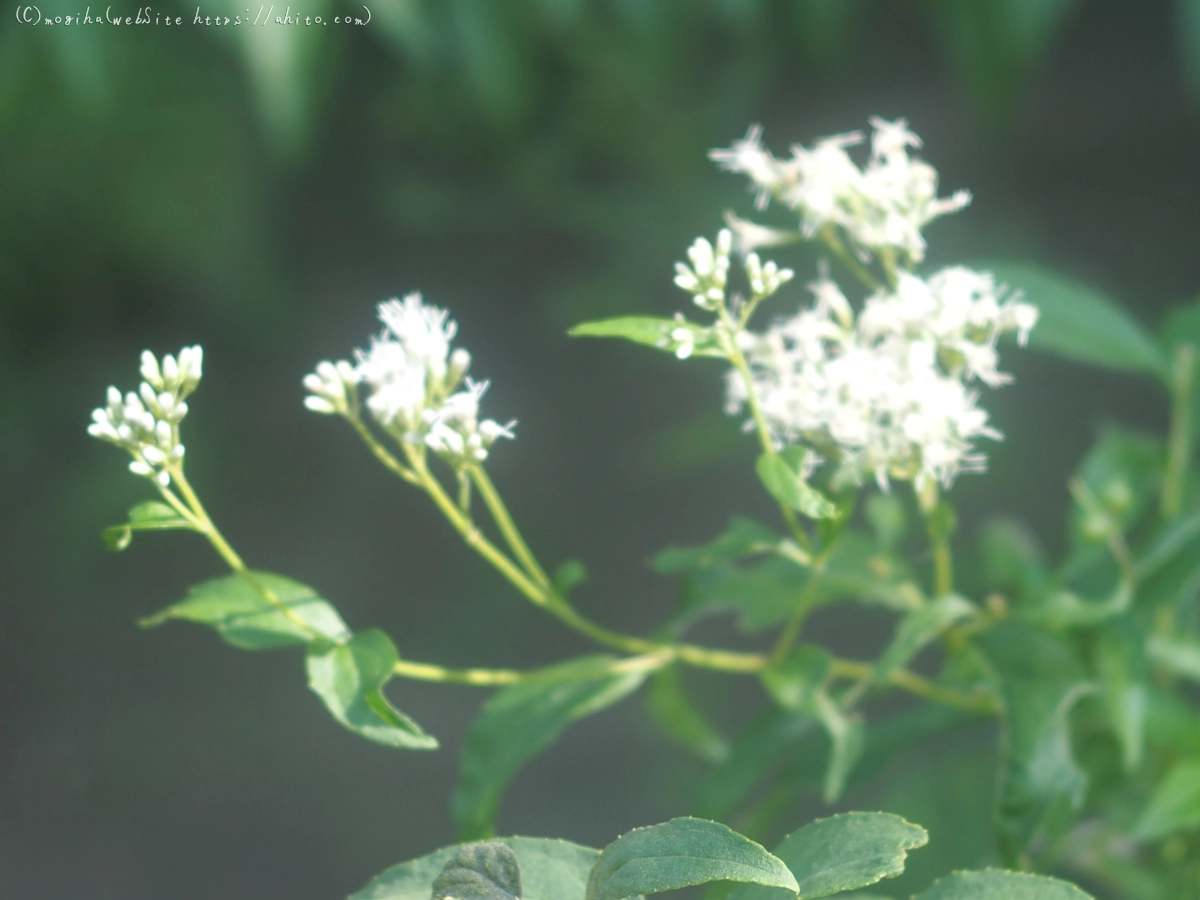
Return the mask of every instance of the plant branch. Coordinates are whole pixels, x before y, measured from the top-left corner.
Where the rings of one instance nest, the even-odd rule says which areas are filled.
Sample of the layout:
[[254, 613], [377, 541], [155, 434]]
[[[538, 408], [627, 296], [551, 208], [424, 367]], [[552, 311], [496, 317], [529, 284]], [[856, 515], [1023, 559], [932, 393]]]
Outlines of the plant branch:
[[1160, 500], [1161, 516], [1168, 521], [1177, 517], [1182, 509], [1186, 474], [1190, 464], [1191, 448], [1191, 404], [1196, 356], [1196, 348], [1189, 343], [1176, 346], [1173, 360], [1171, 390], [1172, 403], [1169, 430], [1167, 462]]

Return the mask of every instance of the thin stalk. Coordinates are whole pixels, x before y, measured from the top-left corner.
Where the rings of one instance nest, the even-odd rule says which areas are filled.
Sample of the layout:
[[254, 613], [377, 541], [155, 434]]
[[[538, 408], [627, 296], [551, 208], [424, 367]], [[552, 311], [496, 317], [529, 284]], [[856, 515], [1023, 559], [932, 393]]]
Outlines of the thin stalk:
[[1191, 403], [1196, 355], [1196, 348], [1190, 344], [1176, 346], [1173, 362], [1171, 391], [1172, 403], [1169, 431], [1167, 463], [1160, 500], [1161, 516], [1168, 521], [1175, 519], [1182, 510], [1186, 474], [1190, 464], [1191, 448]]
[[349, 414], [345, 417], [380, 462], [389, 470], [411, 484], [421, 487], [421, 482], [414, 472], [400, 462], [374, 435], [357, 414]]
[[770, 663], [777, 663], [785, 657], [799, 635], [818, 591], [832, 547], [827, 546], [813, 561], [808, 580], [786, 625], [769, 656]]
[[484, 468], [478, 465], [470, 467], [470, 475], [499, 530], [515, 556], [531, 577], [545, 588], [551, 588], [552, 582], [531, 551], [512, 519], [502, 499]]
[[523, 671], [508, 669], [491, 669], [477, 668], [457, 669], [405, 660], [398, 661], [392, 669], [395, 675], [416, 680], [490, 687], [509, 685], [518, 683], [568, 681], [601, 676], [653, 671], [670, 663], [674, 657], [670, 652], [661, 651], [653, 653], [620, 659], [606, 665], [563, 672], [540, 670]]
[[[896, 669], [888, 676], [887, 684], [928, 700], [969, 712], [988, 715], [998, 715], [1001, 709], [993, 698], [985, 694], [968, 694], [941, 686], [906, 669]], [[869, 680], [875, 668], [869, 663], [835, 658], [831, 666], [831, 673], [836, 677], [862, 681]]]
[[828, 226], [820, 232], [820, 237], [826, 245], [842, 263], [846, 265], [865, 287], [873, 291], [879, 290], [881, 286], [879, 282], [852, 252], [847, 249], [831, 226]]

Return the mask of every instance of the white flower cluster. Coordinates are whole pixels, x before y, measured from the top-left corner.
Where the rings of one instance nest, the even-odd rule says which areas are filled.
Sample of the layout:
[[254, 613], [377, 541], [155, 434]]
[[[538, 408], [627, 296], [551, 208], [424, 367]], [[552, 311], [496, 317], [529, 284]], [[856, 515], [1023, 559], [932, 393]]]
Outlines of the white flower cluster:
[[910, 155], [909, 151], [922, 145], [903, 118], [893, 122], [872, 118], [871, 150], [866, 166], [860, 169], [846, 151], [864, 140], [860, 131], [819, 139], [811, 149], [795, 144], [790, 158], [778, 159], [761, 145], [761, 127], [755, 126], [730, 148], [710, 151], [710, 158], [727, 170], [744, 174], [750, 179], [760, 210], [773, 198], [800, 214], [802, 234], [809, 239], [830, 225], [842, 230], [860, 257], [882, 253], [900, 255], [911, 264], [923, 260], [926, 246], [921, 229], [936, 217], [963, 209], [971, 200], [969, 192], [960, 190], [947, 198], [937, 198], [937, 172], [931, 165]]
[[380, 425], [407, 444], [424, 444], [456, 466], [484, 461], [493, 442], [502, 437], [512, 439], [515, 420], [503, 425], [489, 419], [479, 420], [479, 402], [489, 383], [465, 378], [471, 356], [464, 348], [450, 349], [457, 327], [447, 311], [424, 303], [419, 293], [411, 293], [402, 300], [393, 299], [378, 305], [378, 316], [385, 326], [366, 351], [355, 350], [357, 364], [322, 362], [302, 382], [310, 394], [305, 400], [305, 406], [318, 413], [350, 415], [353, 411], [359, 383], [367, 387], [366, 407]]
[[[884, 489], [891, 478], [915, 480], [918, 491], [933, 480], [948, 487], [959, 472], [983, 470], [986, 459], [973, 448], [974, 439], [1002, 437], [987, 425], [987, 413], [977, 405], [978, 394], [967, 386], [974, 380], [993, 387], [1009, 380], [997, 367], [996, 341], [1001, 334], [1015, 330], [1023, 343], [1038, 317], [1037, 308], [1005, 294], [990, 275], [950, 267], [925, 280], [903, 272], [894, 291], [880, 291], [868, 299], [857, 319], [838, 286], [825, 278], [812, 286], [815, 298], [813, 306], [759, 334], [744, 332], [739, 336], [751, 371], [755, 395], [774, 439], [780, 443], [803, 441], [837, 465], [836, 483], [856, 483], [873, 476]], [[735, 370], [728, 375], [728, 413], [737, 414], [748, 402], [747, 384]]]
[[142, 352], [140, 372], [144, 380], [137, 391], [123, 395], [116, 387], [108, 387], [106, 406], [94, 410], [88, 432], [93, 436], [126, 449], [134, 458], [128, 467], [136, 474], [153, 479], [164, 488], [171, 484], [170, 467], [183, 461], [185, 449], [179, 438], [179, 424], [189, 411], [185, 398], [196, 389], [202, 377], [202, 347], [183, 347], [177, 358], [167, 353], [160, 362], [150, 350]]
[[[696, 306], [711, 311], [719, 310], [725, 303], [727, 282], [734, 236], [729, 228], [718, 231], [716, 247], [703, 237], [697, 238], [687, 251], [690, 264], [676, 262], [674, 284], [692, 294]], [[785, 283], [795, 277], [792, 269], [781, 269], [772, 261], [762, 262], [756, 253], [751, 252], [745, 255], [744, 264], [753, 299], [762, 299], [774, 293]]]

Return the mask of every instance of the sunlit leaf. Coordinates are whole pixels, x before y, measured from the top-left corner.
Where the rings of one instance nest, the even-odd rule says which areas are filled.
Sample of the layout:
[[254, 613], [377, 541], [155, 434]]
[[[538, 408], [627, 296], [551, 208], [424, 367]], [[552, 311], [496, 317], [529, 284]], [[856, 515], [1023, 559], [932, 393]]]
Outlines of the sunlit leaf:
[[321, 699], [333, 717], [348, 729], [371, 741], [388, 746], [416, 750], [436, 749], [438, 742], [411, 719], [392, 706], [381, 690], [392, 676], [398, 655], [390, 638], [379, 629], [369, 629], [356, 634], [347, 642], [340, 644], [315, 643], [310, 646], [306, 660], [309, 686]]
[[[251, 570], [246, 576], [232, 575], [211, 580], [194, 587], [184, 600], [138, 622], [142, 627], [153, 627], [172, 619], [186, 620], [211, 626], [231, 645], [246, 650], [260, 650], [319, 641], [341, 643], [350, 638], [350, 632], [333, 606], [309, 587], [282, 576]], [[269, 592], [278, 600], [280, 605], [273, 603], [264, 596], [260, 588]]]
[[725, 358], [727, 354], [713, 330], [687, 321], [643, 316], [628, 316], [591, 321], [578, 324], [569, 331], [570, 336], [582, 337], [618, 338], [680, 355], [681, 345], [691, 347], [684, 355]]
[[915, 896], [912, 900], [1092, 900], [1089, 895], [1077, 887], [1061, 880], [1030, 874], [993, 870], [973, 872], [957, 872], [935, 882], [933, 886]]
[[[816, 820], [787, 836], [772, 852], [788, 866], [797, 880], [801, 900], [813, 900], [872, 885], [886, 878], [895, 877], [903, 872], [908, 851], [922, 847], [928, 842], [928, 835], [924, 829], [889, 813], [852, 812]], [[784, 896], [777, 891], [756, 886], [742, 886], [732, 895], [730, 900], [778, 900]]]
[[778, 502], [813, 519], [831, 518], [837, 514], [837, 508], [831, 501], [805, 481], [802, 475], [802, 453], [790, 458], [781, 453], [769, 452], [761, 455], [758, 460], [756, 470], [765, 488]]
[[687, 817], [674, 819], [662, 824], [633, 830], [619, 838], [602, 851], [588, 881], [585, 900], [617, 900], [717, 881], [735, 881], [782, 888], [797, 893], [796, 880], [785, 864], [756, 843], [716, 822]]
[[102, 537], [109, 550], [119, 551], [126, 549], [131, 543], [134, 531], [149, 530], [194, 530], [192, 525], [168, 505], [157, 501], [146, 501], [136, 505], [129, 510], [127, 523], [106, 528], [102, 531]]

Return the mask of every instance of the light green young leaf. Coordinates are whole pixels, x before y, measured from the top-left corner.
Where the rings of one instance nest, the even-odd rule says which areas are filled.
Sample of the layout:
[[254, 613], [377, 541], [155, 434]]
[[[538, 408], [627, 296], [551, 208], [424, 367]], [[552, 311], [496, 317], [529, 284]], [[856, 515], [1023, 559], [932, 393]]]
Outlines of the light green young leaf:
[[474, 838], [490, 835], [504, 788], [525, 762], [544, 749], [572, 722], [607, 708], [636, 690], [645, 679], [645, 672], [590, 675], [614, 658], [594, 655], [544, 670], [545, 679], [512, 685], [491, 696], [470, 728], [463, 748], [460, 779], [452, 797], [453, 816], [463, 836]]
[[[641, 316], [628, 316], [583, 322], [570, 329], [569, 335], [577, 337], [619, 338], [679, 355], [681, 344], [691, 345], [691, 349], [684, 355], [724, 358], [728, 355], [713, 330], [684, 320]], [[677, 334], [681, 329], [689, 333], [684, 340], [680, 340]]]
[[[303, 645], [315, 641], [342, 643], [349, 639], [351, 633], [333, 606], [309, 587], [282, 576], [265, 572], [253, 571], [248, 573], [254, 584], [241, 575], [231, 575], [213, 579], [193, 588], [184, 600], [138, 622], [143, 627], [154, 627], [174, 618], [211, 626], [230, 644], [243, 650], [260, 650], [292, 645]], [[264, 597], [257, 586], [270, 591], [292, 614], [287, 614]]]
[[939, 880], [926, 890], [915, 896], [912, 900], [1093, 900], [1091, 896], [1072, 884], [1053, 878], [1029, 874], [997, 870], [985, 870], [969, 872], [957, 872]]
[[1004, 859], [1014, 862], [1024, 859], [1032, 843], [1044, 833], [1056, 833], [1083, 802], [1087, 777], [1071, 754], [1068, 715], [1071, 708], [1090, 688], [1079, 662], [1064, 643], [1042, 631], [1011, 621], [999, 624], [977, 639], [979, 644], [996, 671], [1004, 702], [1003, 770], [997, 815], [998, 842]]
[[662, 730], [680, 746], [707, 762], [718, 764], [727, 759], [730, 753], [729, 741], [708, 720], [695, 706], [685, 692], [680, 671], [676, 665], [659, 670], [651, 677], [646, 694], [646, 706]]
[[860, 715], [847, 713], [822, 689], [814, 696], [814, 710], [830, 739], [830, 751], [823, 786], [823, 798], [826, 803], [834, 803], [844, 792], [847, 782], [865, 747], [865, 725]]
[[430, 900], [520, 900], [522, 892], [519, 864], [513, 851], [503, 843], [494, 841], [462, 846], [433, 882]]
[[837, 512], [836, 506], [827, 498], [803, 479], [801, 472], [802, 453], [790, 459], [779, 453], [770, 452], [761, 454], [755, 468], [765, 488], [778, 502], [813, 519], [833, 518]]
[[1134, 834], [1138, 839], [1146, 841], [1157, 840], [1177, 832], [1200, 829], [1200, 759], [1188, 759], [1176, 763], [1159, 782], [1147, 806], [1134, 829]]
[[783, 659], [763, 670], [760, 677], [769, 694], [784, 709], [816, 715], [816, 695], [824, 686], [828, 679], [832, 658], [827, 651], [817, 645], [803, 645], [796, 648]]
[[[800, 900], [813, 900], [872, 885], [886, 878], [895, 877], [903, 872], [908, 851], [922, 847], [928, 842], [928, 835], [924, 829], [889, 813], [850, 812], [814, 821], [787, 836], [772, 852], [788, 866], [797, 880]], [[754, 885], [739, 887], [728, 900], [777, 900], [783, 896], [776, 891]]]
[[1183, 637], [1171, 637], [1154, 635], [1148, 639], [1146, 647], [1148, 655], [1153, 661], [1179, 676], [1194, 681], [1200, 681], [1200, 641]]
[[877, 662], [872, 675], [874, 682], [883, 682], [897, 669], [907, 665], [923, 648], [936, 639], [950, 626], [972, 615], [975, 611], [974, 604], [955, 594], [949, 594], [933, 600], [921, 608], [908, 613], [899, 622], [892, 640]]
[[1024, 300], [1039, 307], [1040, 318], [1030, 337], [1030, 346], [1074, 361], [1121, 370], [1147, 373], [1166, 379], [1170, 363], [1158, 343], [1134, 317], [1118, 303], [1101, 292], [1074, 279], [1034, 264], [1011, 262], [997, 262], [984, 265], [1001, 283], [1024, 292]]
[[439, 743], [411, 719], [393, 707], [381, 691], [392, 675], [398, 654], [390, 638], [379, 629], [369, 629], [356, 634], [344, 644], [315, 643], [309, 646], [306, 665], [310, 689], [319, 696], [335, 720], [368, 740], [388, 746], [416, 750], [435, 750]]
[[636, 829], [622, 836], [603, 850], [589, 878], [585, 900], [617, 900], [717, 881], [743, 882], [787, 889], [794, 894], [799, 890], [796, 880], [785, 864], [756, 843], [721, 824], [701, 819], [683, 817], [650, 827]]
[[127, 523], [106, 528], [102, 532], [102, 537], [108, 549], [115, 551], [125, 550], [131, 543], [134, 531], [149, 530], [194, 530], [191, 524], [180, 516], [169, 505], [156, 501], [146, 501], [136, 505], [129, 510]]
[[[506, 837], [495, 840], [513, 850], [519, 865], [524, 900], [563, 900], [567, 898], [583, 898], [588, 878], [600, 851], [565, 841], [524, 837]], [[450, 846], [420, 858], [393, 866], [376, 877], [363, 889], [351, 896], [348, 900], [430, 900], [433, 883], [439, 874], [459, 853], [461, 846]]]

